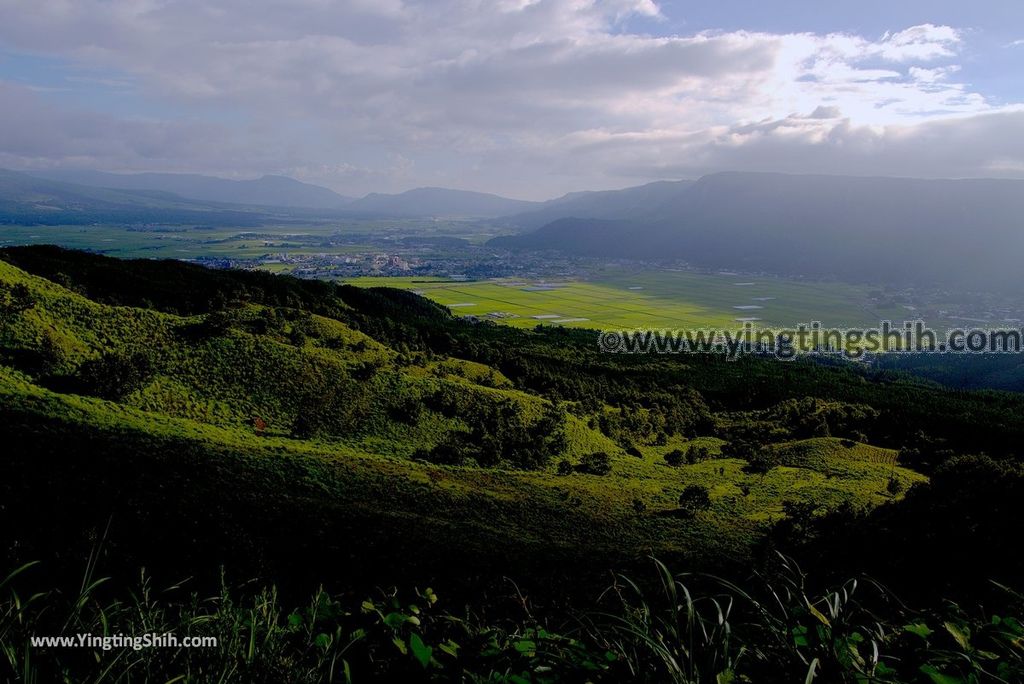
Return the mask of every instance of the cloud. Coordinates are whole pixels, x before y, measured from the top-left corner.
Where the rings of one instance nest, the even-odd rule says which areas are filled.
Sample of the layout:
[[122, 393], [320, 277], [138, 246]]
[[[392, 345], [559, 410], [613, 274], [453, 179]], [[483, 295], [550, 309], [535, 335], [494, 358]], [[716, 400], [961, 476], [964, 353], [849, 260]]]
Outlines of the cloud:
[[916, 82], [922, 84], [935, 84], [946, 79], [953, 74], [961, 70], [958, 64], [949, 66], [930, 69], [918, 67], [910, 67], [908, 70], [909, 76]]
[[252, 168], [277, 165], [292, 154], [284, 145], [275, 145], [271, 136], [260, 136], [260, 144], [252, 144], [260, 132], [254, 130], [238, 131], [226, 126], [201, 121], [171, 121], [137, 118], [122, 118], [89, 111], [54, 108], [36, 92], [21, 85], [0, 81], [0, 167], [31, 168], [47, 168], [62, 165], [123, 171], [138, 170], [190, 171], [199, 168], [231, 176], [238, 166]]
[[806, 118], [813, 119], [833, 119], [841, 116], [841, 110], [837, 107], [820, 105], [814, 109], [814, 111]]
[[[110, 83], [124, 83], [154, 111], [174, 112], [139, 118], [98, 97], [92, 111], [45, 94], [7, 88], [6, 102], [43, 112], [38, 122], [0, 107], [0, 159], [9, 165], [81, 163], [241, 174], [296, 173], [346, 192], [403, 189], [412, 185], [447, 185], [541, 197], [572, 189], [621, 185], [626, 180], [675, 170], [695, 173], [727, 163], [763, 165], [765, 149], [779, 154], [780, 167], [802, 158], [810, 167], [837, 166], [844, 153], [861, 164], [865, 150], [895, 146], [901, 132], [947, 120], [959, 127], [976, 117], [1008, 111], [955, 77], [965, 34], [953, 27], [921, 24], [872, 38], [845, 33], [820, 34], [707, 31], [688, 35], [651, 35], [629, 32], [630, 18], [660, 19], [660, 10], [653, 0], [357, 0], [343, 2], [316, 0], [37, 0], [31, 13], [16, 0], [0, 0], [0, 45], [97, 70]], [[971, 168], [1017, 174], [1009, 151], [980, 165], [976, 150], [960, 150]], [[882, 155], [874, 157], [903, 172], [915, 162]], [[36, 146], [19, 145], [23, 129]], [[933, 173], [934, 166], [921, 162], [918, 173]]]
[[901, 62], [913, 60], [928, 61], [946, 57], [953, 57], [962, 39], [961, 33], [952, 27], [923, 24], [893, 33], [887, 33], [877, 45], [877, 52], [885, 59]]

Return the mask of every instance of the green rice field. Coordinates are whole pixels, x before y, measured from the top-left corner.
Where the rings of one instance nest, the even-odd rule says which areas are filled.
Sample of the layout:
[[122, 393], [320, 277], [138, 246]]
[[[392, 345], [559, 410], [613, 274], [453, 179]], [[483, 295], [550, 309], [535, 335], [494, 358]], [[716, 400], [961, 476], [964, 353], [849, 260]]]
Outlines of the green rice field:
[[821, 321], [824, 325], [838, 327], [876, 325], [883, 319], [903, 320], [907, 310], [871, 308], [867, 288], [837, 283], [801, 282], [768, 277], [742, 276], [724, 273], [709, 274], [690, 271], [660, 270], [637, 273], [611, 273], [592, 280], [544, 281], [506, 279], [464, 282], [425, 278], [358, 278], [346, 281], [361, 286], [390, 286], [414, 291], [446, 306], [459, 315], [470, 315], [520, 327], [531, 327], [542, 324], [604, 329], [714, 326], [735, 328], [750, 320], [756, 327], [785, 326]]

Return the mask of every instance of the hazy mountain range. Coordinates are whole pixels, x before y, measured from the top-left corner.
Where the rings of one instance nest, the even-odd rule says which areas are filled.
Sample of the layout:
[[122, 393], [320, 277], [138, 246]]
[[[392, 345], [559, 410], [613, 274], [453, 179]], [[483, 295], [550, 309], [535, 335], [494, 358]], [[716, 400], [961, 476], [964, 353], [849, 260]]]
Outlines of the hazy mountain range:
[[[373, 193], [358, 199], [341, 195], [329, 189], [281, 176], [267, 176], [252, 180], [232, 180], [194, 174], [145, 173], [139, 174], [118, 174], [87, 170], [50, 170], [25, 173], [5, 171], [0, 179], [0, 202], [7, 202], [6, 211], [26, 197], [23, 190], [34, 186], [36, 194], [47, 195], [46, 207], [82, 207], [82, 196], [129, 205], [145, 204], [162, 193], [164, 200], [177, 202], [179, 207], [198, 202], [206, 209], [211, 202], [222, 208], [259, 210], [263, 208], [314, 211], [334, 215], [388, 217], [441, 216], [478, 218], [491, 218], [523, 212], [542, 207], [543, 203], [510, 199], [490, 194], [440, 188], [419, 188], [396, 194]], [[33, 211], [30, 204], [17, 207], [19, 216]]]
[[496, 195], [476, 192], [438, 188], [420, 188], [397, 194], [372, 193], [361, 199], [351, 202], [346, 209], [350, 211], [378, 215], [399, 216], [458, 216], [490, 218], [523, 212], [543, 206], [542, 203], [510, 199]]
[[352, 198], [340, 195], [329, 189], [282, 176], [265, 176], [252, 180], [232, 180], [194, 174], [148, 173], [134, 174], [121, 174], [87, 170], [50, 170], [30, 172], [35, 177], [87, 186], [126, 190], [158, 191], [172, 193], [186, 199], [245, 205], [326, 209], [338, 209], [351, 202]]
[[244, 210], [244, 206], [192, 200], [167, 192], [155, 190], [129, 190], [95, 187], [33, 177], [25, 174], [0, 169], [0, 224], [33, 224], [66, 225], [101, 223], [166, 222], [219, 223], [225, 225], [254, 225], [259, 223], [261, 215]]
[[468, 217], [492, 220], [521, 233], [494, 239], [490, 245], [511, 250], [552, 250], [583, 256], [653, 260], [678, 259], [709, 267], [817, 276], [857, 282], [935, 282], [958, 287], [1015, 288], [1019, 258], [1024, 254], [1024, 180], [940, 180], [743, 173], [718, 173], [693, 181], [663, 181], [621, 190], [573, 193], [547, 202], [528, 202], [482, 193], [426, 187], [397, 194], [373, 194], [354, 200], [320, 187], [281, 177], [237, 181], [194, 175], [156, 174], [123, 175], [88, 171], [50, 171], [43, 176], [0, 170], [0, 223], [86, 224], [96, 222], [193, 222], [246, 225], [289, 218], [329, 217]]
[[636, 219], [654, 216], [662, 205], [691, 185], [694, 181], [659, 181], [644, 185], [620, 190], [577, 192], [543, 203], [534, 203], [533, 207], [515, 215], [503, 217], [505, 222], [521, 228], [538, 228], [559, 219], [566, 218]]
[[[1019, 262], [1024, 253], [1024, 180], [931, 180], [752, 173], [720, 173], [690, 183], [649, 185], [613, 193], [596, 193], [581, 197], [570, 213], [549, 205], [543, 218], [565, 214], [534, 231], [492, 240], [491, 245], [511, 249], [550, 250], [597, 257], [651, 259], [682, 259], [705, 266], [820, 276], [857, 282], [878, 281], [939, 282], [954, 286], [1019, 287]], [[529, 228], [537, 214], [509, 218]], [[627, 206], [645, 205], [637, 212]], [[587, 199], [605, 203], [599, 208]]]

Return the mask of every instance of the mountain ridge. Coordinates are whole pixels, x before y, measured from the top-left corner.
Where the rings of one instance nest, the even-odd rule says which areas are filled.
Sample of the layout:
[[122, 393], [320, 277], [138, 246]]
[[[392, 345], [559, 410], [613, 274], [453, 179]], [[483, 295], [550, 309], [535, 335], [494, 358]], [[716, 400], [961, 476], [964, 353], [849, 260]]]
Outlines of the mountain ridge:
[[435, 187], [421, 187], [394, 194], [382, 193], [372, 193], [354, 201], [346, 207], [349, 211], [373, 213], [397, 216], [436, 215], [469, 216], [483, 218], [492, 218], [525, 210], [538, 206], [540, 203], [503, 197], [495, 194]]
[[[1020, 231], [1024, 207], [1024, 181], [996, 179], [942, 180], [730, 172], [705, 176], [671, 194], [651, 212], [626, 216], [599, 213], [591, 217], [564, 216], [525, 234], [496, 238], [488, 244], [505, 249], [548, 250], [598, 257], [685, 260], [696, 265], [836, 278], [850, 282], [916, 282], [1003, 289], [1014, 286], [1016, 256], [1024, 252], [1024, 232]], [[975, 262], [988, 264], [985, 270], [969, 268]]]
[[155, 190], [173, 193], [185, 199], [244, 205], [320, 209], [340, 209], [353, 200], [327, 188], [302, 182], [286, 176], [268, 175], [249, 180], [236, 180], [198, 174], [154, 173], [150, 172], [134, 174], [111, 173], [92, 170], [57, 170], [24, 172], [33, 177], [88, 186], [125, 190]]

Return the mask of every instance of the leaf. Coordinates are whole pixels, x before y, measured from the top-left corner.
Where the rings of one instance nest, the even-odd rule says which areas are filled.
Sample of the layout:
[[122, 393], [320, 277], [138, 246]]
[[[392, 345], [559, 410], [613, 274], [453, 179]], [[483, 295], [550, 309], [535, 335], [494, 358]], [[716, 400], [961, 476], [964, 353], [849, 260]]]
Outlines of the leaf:
[[970, 644], [970, 633], [968, 628], [947, 621], [943, 624], [946, 630], [965, 651], [972, 651], [973, 650]]
[[807, 673], [805, 677], [804, 684], [810, 684], [815, 678], [820, 667], [820, 662], [818, 658], [814, 658], [811, 662], [808, 669]]
[[933, 634], [933, 630], [928, 627], [925, 623], [915, 623], [906, 625], [903, 628], [906, 633], [914, 634], [924, 639]]
[[294, 628], [300, 626], [302, 623], [302, 618], [300, 614], [296, 613], [291, 613], [287, 618], [289, 626]]
[[342, 666], [346, 684], [352, 684], [352, 677], [350, 663], [349, 665], [348, 661], [343, 659], [342, 662]]
[[965, 684], [963, 679], [953, 676], [943, 674], [931, 665], [923, 665], [920, 669], [921, 672], [929, 677], [934, 684]]
[[807, 601], [807, 605], [812, 615], [814, 615], [823, 625], [831, 627], [830, 620], [809, 601]]
[[425, 644], [417, 633], [413, 632], [410, 636], [409, 641], [409, 646], [413, 655], [420, 663], [425, 668], [429, 666], [432, 656], [433, 649]]
[[406, 622], [407, 616], [401, 613], [393, 612], [384, 617], [384, 623], [391, 628], [396, 629]]
[[524, 639], [518, 641], [513, 644], [514, 648], [519, 652], [525, 655], [532, 657], [536, 652], [536, 642]]
[[393, 639], [392, 643], [397, 647], [400, 652], [404, 655], [408, 653], [408, 649], [404, 641], [401, 638], [397, 637]]

